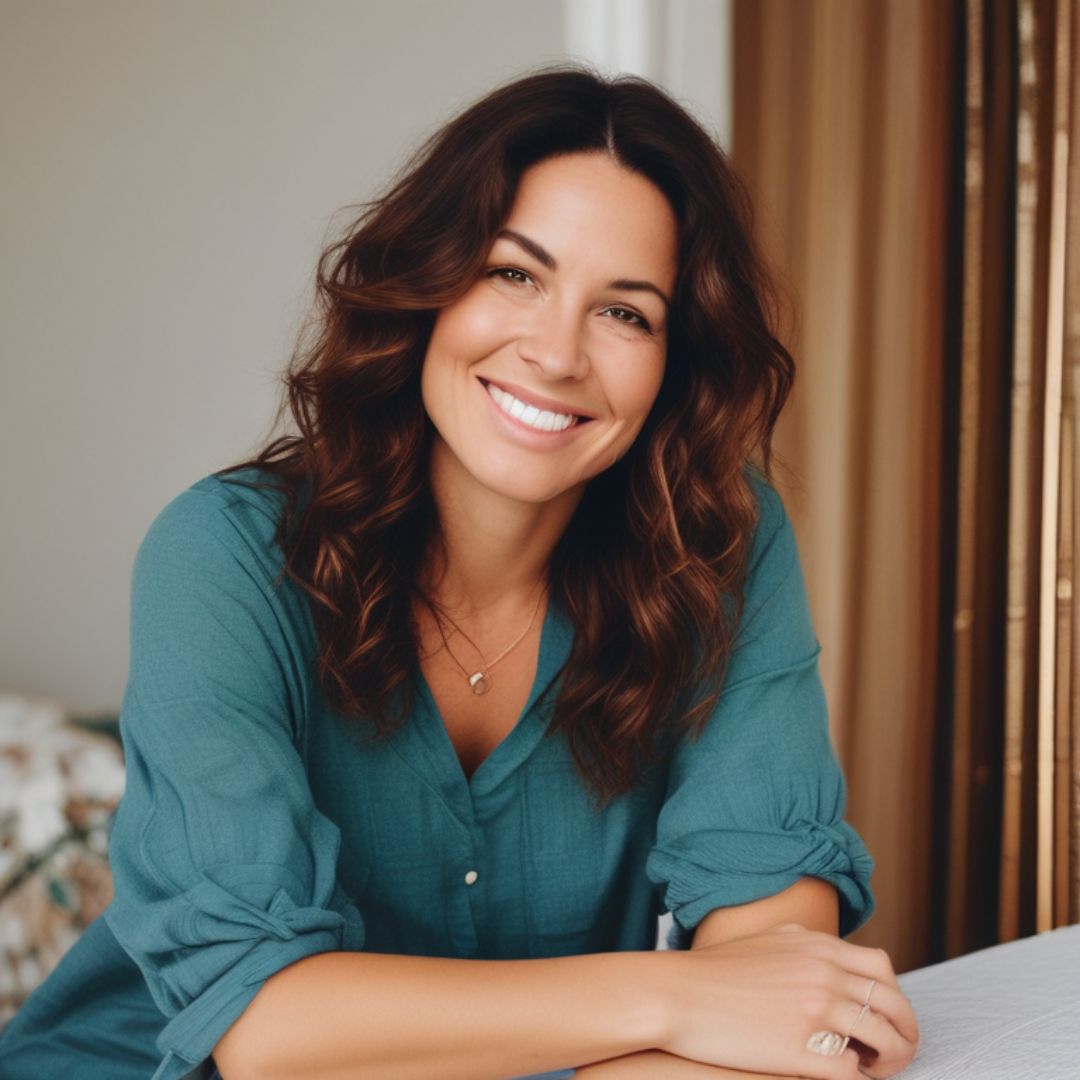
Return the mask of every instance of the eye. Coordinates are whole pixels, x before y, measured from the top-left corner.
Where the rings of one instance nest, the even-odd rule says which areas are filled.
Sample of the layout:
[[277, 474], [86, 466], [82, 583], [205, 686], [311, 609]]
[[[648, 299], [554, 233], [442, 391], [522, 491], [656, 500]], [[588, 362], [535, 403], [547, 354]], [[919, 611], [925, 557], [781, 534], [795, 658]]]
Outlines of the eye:
[[[485, 273], [485, 277], [490, 278], [510, 274], [519, 274], [523, 277], [531, 281], [530, 275], [516, 267], [497, 267], [489, 269]], [[503, 277], [503, 280], [507, 280], [513, 284], [518, 284], [523, 283], [516, 279]]]
[[648, 321], [642, 316], [632, 310], [621, 307], [610, 307], [604, 310], [622, 312], [631, 316], [638, 321], [635, 323], [625, 319], [616, 319], [616, 321], [638, 326], [647, 332], [651, 332], [651, 327]]
[[[498, 277], [512, 284], [522, 284], [532, 281], [531, 275], [517, 267], [509, 266], [488, 268], [484, 273], [485, 278], [493, 278]], [[650, 324], [644, 317], [628, 308], [617, 306], [612, 306], [603, 310], [608, 311], [620, 312], [631, 317], [629, 319], [618, 317], [615, 321], [634, 327], [638, 327], [648, 333], [652, 333], [652, 328]], [[520, 275], [525, 281], [507, 276], [515, 274]]]

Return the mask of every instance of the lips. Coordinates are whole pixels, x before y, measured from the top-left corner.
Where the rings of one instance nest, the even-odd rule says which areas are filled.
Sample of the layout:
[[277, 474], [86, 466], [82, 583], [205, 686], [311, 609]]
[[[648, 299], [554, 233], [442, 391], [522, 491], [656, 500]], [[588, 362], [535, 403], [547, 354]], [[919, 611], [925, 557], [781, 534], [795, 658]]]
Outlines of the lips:
[[511, 383], [505, 383], [484, 377], [478, 376], [479, 381], [486, 386], [490, 383], [521, 401], [525, 404], [534, 406], [539, 409], [577, 417], [581, 425], [596, 418], [589, 414], [575, 412], [573, 408], [563, 403], [546, 398], [526, 390]]

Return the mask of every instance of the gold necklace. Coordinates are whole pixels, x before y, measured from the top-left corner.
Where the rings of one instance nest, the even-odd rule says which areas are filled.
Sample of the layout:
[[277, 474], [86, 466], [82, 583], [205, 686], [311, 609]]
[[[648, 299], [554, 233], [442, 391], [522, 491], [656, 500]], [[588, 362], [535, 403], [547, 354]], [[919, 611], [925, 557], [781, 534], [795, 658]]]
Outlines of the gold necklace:
[[492, 661], [488, 662], [484, 659], [482, 652], [455, 621], [446, 616], [451, 625], [472, 645], [483, 661], [483, 665], [478, 671], [471, 673], [463, 666], [450, 648], [440, 617], [434, 606], [427, 604], [433, 614], [445, 647], [448, 653], [465, 676], [474, 694], [480, 695], [489, 691], [491, 684], [489, 673], [491, 668], [508, 654], [518, 644], [522, 641], [532, 626], [544, 594], [544, 588], [542, 587], [531, 617], [524, 631]]

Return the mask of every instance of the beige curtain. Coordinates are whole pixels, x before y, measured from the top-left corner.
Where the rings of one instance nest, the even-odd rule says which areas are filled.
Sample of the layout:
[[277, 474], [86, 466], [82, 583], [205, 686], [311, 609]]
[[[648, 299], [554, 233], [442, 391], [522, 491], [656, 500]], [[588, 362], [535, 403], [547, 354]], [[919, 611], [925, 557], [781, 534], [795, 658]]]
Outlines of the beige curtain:
[[[1080, 669], [1077, 659], [1077, 602], [1073, 597], [1073, 544], [1080, 505], [1075, 493], [1077, 383], [1080, 378], [1080, 192], [1080, 11], [1075, 0], [1022, 0], [1016, 22], [1004, 31], [977, 11], [968, 16], [974, 34], [993, 30], [992, 46], [1016, 50], [1017, 66], [1016, 172], [1011, 411], [1013, 428], [1009, 458], [1007, 601], [1004, 686], [1005, 691], [1003, 825], [998, 928], [1003, 940], [1080, 920], [1080, 721]], [[955, 873], [957, 888], [949, 908], [950, 930], [961, 931], [963, 874]], [[965, 368], [978, 360], [965, 354]]]
[[1072, 598], [1072, 536], [1080, 536], [1075, 398], [1080, 395], [1080, 117], [1077, 0], [735, 0], [733, 158], [754, 191], [762, 243], [791, 295], [793, 317], [783, 333], [800, 369], [794, 396], [778, 430], [782, 490], [793, 517], [807, 574], [837, 749], [848, 777], [848, 816], [876, 856], [877, 915], [851, 940], [886, 947], [900, 972], [1079, 918], [1080, 853], [1080, 628]]

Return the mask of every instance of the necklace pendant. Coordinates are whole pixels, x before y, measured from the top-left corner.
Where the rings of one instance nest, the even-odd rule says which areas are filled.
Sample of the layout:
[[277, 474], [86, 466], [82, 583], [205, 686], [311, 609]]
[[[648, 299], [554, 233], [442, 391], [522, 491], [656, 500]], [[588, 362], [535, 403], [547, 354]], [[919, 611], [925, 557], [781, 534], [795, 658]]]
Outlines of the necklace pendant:
[[478, 695], [484, 694], [489, 690], [490, 686], [485, 674], [483, 671], [479, 671], [469, 676], [469, 683], [474, 693]]

